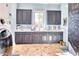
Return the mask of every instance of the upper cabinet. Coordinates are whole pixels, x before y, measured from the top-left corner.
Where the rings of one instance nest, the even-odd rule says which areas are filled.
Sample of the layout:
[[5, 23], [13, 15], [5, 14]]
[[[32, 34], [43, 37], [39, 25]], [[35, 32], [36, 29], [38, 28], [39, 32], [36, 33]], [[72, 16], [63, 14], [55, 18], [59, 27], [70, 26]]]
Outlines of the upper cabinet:
[[[32, 22], [32, 10], [30, 10], [24, 9], [26, 10], [22, 9], [17, 9], [17, 22], [16, 20], [17, 24], [31, 24]], [[47, 25], [61, 25], [61, 11], [54, 11], [48, 10], [47, 13]], [[44, 13], [39, 11], [40, 12], [36, 12], [34, 13], [35, 15], [34, 19], [35, 17], [35, 24], [43, 24], [44, 20], [45, 13], [44, 15]]]
[[23, 10], [23, 24], [31, 24], [32, 14], [32, 10]]
[[23, 16], [22, 17], [23, 13], [22, 15], [23, 11], [21, 10], [17, 10], [17, 14], [16, 12], [17, 16], [16, 18], [18, 18], [16, 20], [17, 24], [22, 24], [22, 20]]
[[61, 25], [61, 11], [56, 11], [48, 10], [47, 13], [47, 24], [50, 25]]
[[32, 21], [32, 10], [28, 10], [24, 9], [26, 10], [22, 9], [17, 9], [16, 13], [17, 11], [17, 18], [16, 16], [17, 20], [17, 22], [16, 20], [17, 24], [31, 24], [32, 23], [31, 19]]
[[16, 17], [17, 21], [15, 22], [18, 24], [25, 24], [23, 25], [27, 24], [26, 25], [32, 24], [40, 26], [43, 25], [43, 26], [46, 25], [61, 25], [61, 5], [59, 4], [17, 4], [17, 8], [16, 13], [17, 16]]

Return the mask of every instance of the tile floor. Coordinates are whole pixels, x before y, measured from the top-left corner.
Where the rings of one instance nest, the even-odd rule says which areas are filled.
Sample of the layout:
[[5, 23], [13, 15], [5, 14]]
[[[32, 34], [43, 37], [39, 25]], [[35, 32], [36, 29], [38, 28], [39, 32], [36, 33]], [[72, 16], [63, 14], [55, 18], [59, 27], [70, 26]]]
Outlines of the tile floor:
[[[8, 55], [12, 55], [16, 56], [14, 55], [19, 56], [56, 56], [67, 55], [65, 51], [65, 54], [63, 50], [60, 49], [64, 47], [64, 46], [59, 45], [61, 44], [17, 44], [19, 45], [12, 46], [8, 48], [7, 49], [6, 54]], [[69, 53], [69, 55], [70, 55], [70, 54]]]

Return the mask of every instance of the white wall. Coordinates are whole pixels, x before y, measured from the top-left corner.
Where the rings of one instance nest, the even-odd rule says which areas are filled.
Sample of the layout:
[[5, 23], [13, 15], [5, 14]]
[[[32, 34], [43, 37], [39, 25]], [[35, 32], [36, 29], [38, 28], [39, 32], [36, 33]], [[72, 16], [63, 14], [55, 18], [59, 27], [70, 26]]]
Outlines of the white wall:
[[10, 28], [9, 19], [10, 21], [9, 16], [9, 9], [7, 5], [8, 4], [2, 3], [0, 3], [0, 20], [1, 18], [4, 19], [5, 23], [3, 26], [0, 22], [0, 28], [5, 28], [9, 30], [10, 32]]
[[9, 5], [9, 13], [11, 13], [11, 17], [10, 15], [9, 18], [11, 21], [11, 29], [12, 33], [13, 43], [15, 46], [15, 36], [16, 24], [16, 14], [17, 4], [13, 3], [7, 5]]
[[61, 4], [61, 8], [62, 14], [61, 13], [62, 17], [61, 16], [62, 24], [63, 27], [63, 20], [66, 16], [67, 18], [67, 25], [64, 26], [64, 31], [63, 36], [64, 34], [63, 38], [64, 42], [66, 42], [67, 47], [68, 45], [68, 4], [64, 3], [65, 4]]
[[5, 3], [0, 3], [0, 18], [3, 18], [5, 21], [8, 20], [9, 14], [8, 15], [9, 10], [8, 12], [8, 6], [7, 8]]
[[19, 3], [17, 7], [19, 8], [17, 9], [42, 9], [46, 10], [44, 9], [56, 10], [61, 10], [60, 5], [61, 4], [35, 4], [31, 3], [31, 4], [26, 3], [28, 4], [22, 3], [20, 5]]

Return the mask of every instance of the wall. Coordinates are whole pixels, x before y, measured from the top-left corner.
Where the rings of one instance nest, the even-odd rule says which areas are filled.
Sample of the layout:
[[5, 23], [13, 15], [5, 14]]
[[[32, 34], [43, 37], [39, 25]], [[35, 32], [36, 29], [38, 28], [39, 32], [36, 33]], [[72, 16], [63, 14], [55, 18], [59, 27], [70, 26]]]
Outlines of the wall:
[[0, 3], [0, 18], [6, 19], [4, 20], [6, 21], [7, 20], [9, 16], [8, 11], [8, 7], [6, 7], [6, 4]]
[[[4, 3], [0, 3], [0, 20], [1, 18], [5, 20], [5, 24], [2, 25], [0, 22], [0, 29], [5, 28], [9, 30], [10, 32], [10, 24], [8, 24], [9, 19], [10, 21], [9, 16], [9, 10], [7, 6], [8, 5]], [[3, 41], [0, 40], [0, 55], [3, 55], [4, 51], [4, 47], [3, 49], [1, 46], [3, 42]]]
[[2, 25], [0, 22], [0, 28], [5, 28], [9, 30], [10, 32], [10, 28], [9, 19], [10, 21], [9, 16], [9, 9], [7, 5], [8, 4], [2, 3], [0, 3], [0, 18], [4, 19], [5, 23], [5, 24]]
[[23, 3], [19, 4], [18, 3], [18, 7], [17, 5], [18, 9], [42, 9], [46, 10], [44, 9], [56, 10], [60, 10], [60, 4], [40, 4], [34, 3], [36, 4], [30, 3], [32, 4], [28, 3], [30, 4], [26, 3], [28, 4]]
[[13, 3], [7, 5], [9, 5], [9, 14], [10, 12], [11, 16], [9, 16], [9, 18], [11, 21], [11, 28], [13, 40], [13, 44], [15, 45], [15, 36], [16, 24], [16, 12], [17, 4]]
[[64, 23], [64, 18], [67, 18], [67, 24], [63, 26], [65, 27], [63, 27], [64, 29], [64, 34], [63, 32], [64, 37], [63, 35], [64, 40], [63, 38], [64, 42], [66, 42], [67, 47], [68, 46], [68, 4], [64, 3], [65, 4], [61, 4], [61, 11], [62, 11], [61, 15], [63, 16], [61, 18], [62, 22], [61, 20], [62, 24], [61, 23], [62, 27]]
[[[62, 19], [61, 24], [62, 28], [63, 26], [63, 19], [64, 17], [68, 17], [67, 12], [68, 14], [68, 9], [67, 4], [25, 4], [23, 3], [19, 4], [9, 4], [10, 9], [10, 13], [12, 13], [12, 16], [10, 16], [11, 21], [11, 25], [12, 29], [11, 27], [13, 35], [13, 41], [15, 45], [15, 36], [14, 38], [15, 34], [14, 33], [16, 29], [16, 9], [33, 9], [34, 10], [32, 14], [34, 14], [35, 10], [39, 10], [37, 9], [41, 10], [45, 10], [42, 12], [44, 12], [45, 16], [45, 22], [44, 20], [45, 24], [44, 23], [45, 27], [47, 22], [46, 19], [47, 19], [46, 16], [47, 18], [46, 14], [46, 10], [61, 10], [62, 11], [61, 14], [61, 21]], [[64, 26], [64, 40], [66, 43], [68, 39], [67, 36], [67, 26]], [[34, 16], [32, 16], [32, 20], [34, 21]]]

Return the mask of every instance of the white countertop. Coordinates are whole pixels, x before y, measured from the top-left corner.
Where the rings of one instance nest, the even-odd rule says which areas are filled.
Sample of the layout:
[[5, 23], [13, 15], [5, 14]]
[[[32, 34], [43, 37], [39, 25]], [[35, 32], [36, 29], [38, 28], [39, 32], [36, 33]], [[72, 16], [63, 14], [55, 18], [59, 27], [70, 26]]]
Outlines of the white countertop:
[[63, 32], [63, 28], [62, 30], [32, 30], [34, 31], [30, 30], [24, 29], [26, 30], [22, 29], [24, 30], [20, 29], [16, 29], [15, 33], [16, 32]]
[[14, 32], [63, 32], [64, 30], [64, 29], [61, 25], [59, 30], [57, 25], [55, 30], [52, 25], [50, 30], [49, 28], [48, 30], [48, 27], [36, 27], [23, 25], [19, 25], [21, 26], [16, 26], [16, 31]]

